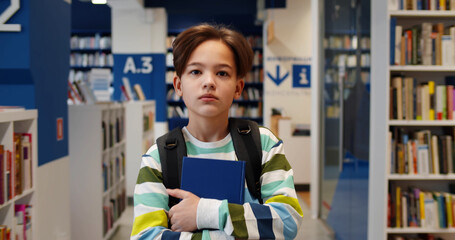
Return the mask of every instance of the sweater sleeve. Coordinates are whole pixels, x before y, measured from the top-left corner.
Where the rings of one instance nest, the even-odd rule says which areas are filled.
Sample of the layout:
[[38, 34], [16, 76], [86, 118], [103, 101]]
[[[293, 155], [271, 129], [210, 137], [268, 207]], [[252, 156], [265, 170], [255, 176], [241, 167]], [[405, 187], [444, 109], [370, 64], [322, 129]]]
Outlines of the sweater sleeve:
[[283, 144], [281, 140], [277, 139], [268, 129], [261, 128], [261, 141], [263, 152], [261, 180], [261, 193], [264, 203], [263, 205], [256, 202], [248, 202], [242, 205], [228, 203], [226, 200], [222, 201], [210, 199], [201, 199], [198, 206], [198, 214], [197, 220], [199, 229], [208, 228], [215, 228], [223, 231], [228, 235], [243, 239], [293, 239], [297, 236], [298, 229], [302, 221], [303, 215], [294, 187], [293, 176], [293, 172], [284, 154]]
[[223, 231], [215, 230], [204, 230], [193, 233], [191, 232], [172, 232], [169, 228], [167, 215], [169, 210], [168, 203], [169, 196], [163, 183], [161, 167], [158, 151], [155, 144], [146, 154], [142, 156], [141, 166], [139, 172], [134, 192], [134, 220], [133, 227], [130, 239], [132, 240], [165, 239], [220, 239], [233, 240], [234, 238], [228, 235]]

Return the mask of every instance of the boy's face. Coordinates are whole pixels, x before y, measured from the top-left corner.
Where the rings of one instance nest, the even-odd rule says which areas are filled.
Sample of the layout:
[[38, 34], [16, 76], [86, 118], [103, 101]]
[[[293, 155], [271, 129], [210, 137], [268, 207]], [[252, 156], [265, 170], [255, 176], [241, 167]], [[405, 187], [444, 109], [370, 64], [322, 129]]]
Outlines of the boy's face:
[[244, 87], [244, 83], [242, 79], [238, 79], [236, 73], [237, 71], [233, 53], [227, 45], [218, 40], [208, 40], [199, 45], [192, 53], [179, 79], [178, 75], [174, 77], [174, 87], [178, 95], [182, 97], [189, 111], [189, 116], [196, 115], [203, 117], [227, 117], [229, 112], [230, 107], [234, 98], [239, 98]]

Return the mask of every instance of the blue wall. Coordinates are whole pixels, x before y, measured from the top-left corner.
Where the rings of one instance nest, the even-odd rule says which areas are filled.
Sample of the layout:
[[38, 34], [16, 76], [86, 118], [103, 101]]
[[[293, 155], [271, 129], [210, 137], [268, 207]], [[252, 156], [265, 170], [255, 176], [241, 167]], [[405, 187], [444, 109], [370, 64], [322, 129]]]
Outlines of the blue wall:
[[[8, 23], [21, 23], [21, 32], [0, 32], [0, 49], [2, 53], [0, 59], [0, 105], [20, 105], [30, 109], [34, 108], [38, 109], [38, 139], [39, 143], [38, 160], [38, 166], [68, 155], [67, 100], [67, 83], [69, 64], [70, 10], [70, 5], [62, 0], [43, 0], [37, 1], [21, 0], [19, 10]], [[57, 142], [56, 123], [57, 118], [63, 118], [64, 126], [64, 139]]]

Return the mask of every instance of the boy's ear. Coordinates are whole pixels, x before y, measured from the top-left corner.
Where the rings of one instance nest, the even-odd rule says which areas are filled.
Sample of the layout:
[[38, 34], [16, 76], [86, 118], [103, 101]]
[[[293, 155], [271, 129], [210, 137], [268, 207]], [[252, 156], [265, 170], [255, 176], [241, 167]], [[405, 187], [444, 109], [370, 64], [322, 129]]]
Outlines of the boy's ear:
[[242, 79], [238, 79], [236, 82], [236, 85], [234, 98], [236, 99], [240, 98], [241, 95], [244, 87], [245, 85], [245, 81], [244, 83], [243, 77]]
[[180, 77], [178, 77], [175, 73], [174, 75], [173, 84], [175, 91], [177, 94], [177, 95], [181, 97], [183, 95], [181, 81]]

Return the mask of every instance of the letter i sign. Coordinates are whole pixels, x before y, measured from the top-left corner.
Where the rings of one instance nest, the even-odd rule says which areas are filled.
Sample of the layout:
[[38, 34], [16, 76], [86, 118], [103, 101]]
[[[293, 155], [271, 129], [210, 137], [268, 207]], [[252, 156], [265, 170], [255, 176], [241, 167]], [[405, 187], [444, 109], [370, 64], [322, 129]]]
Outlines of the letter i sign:
[[63, 140], [63, 118], [57, 118], [57, 141]]

